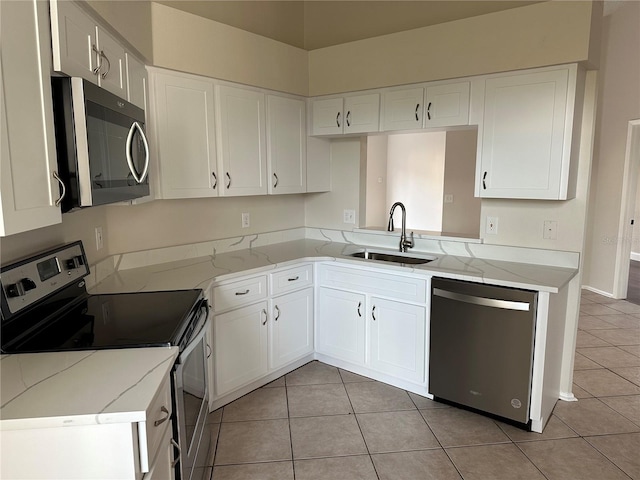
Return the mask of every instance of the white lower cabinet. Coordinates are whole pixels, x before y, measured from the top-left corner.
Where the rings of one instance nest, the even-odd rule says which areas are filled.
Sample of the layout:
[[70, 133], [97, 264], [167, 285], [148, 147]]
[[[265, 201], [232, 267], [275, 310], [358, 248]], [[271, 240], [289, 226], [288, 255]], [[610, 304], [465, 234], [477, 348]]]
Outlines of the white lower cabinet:
[[267, 317], [267, 301], [242, 307], [226, 313], [216, 315], [214, 319], [214, 340], [215, 396], [222, 396], [242, 386], [267, 374], [268, 370], [267, 359], [268, 338]]
[[318, 309], [316, 350], [321, 353], [360, 365], [365, 365], [365, 295], [324, 287], [320, 287], [318, 296], [319, 300]]
[[175, 469], [173, 465], [176, 456], [175, 453], [176, 450], [172, 441], [172, 428], [167, 428], [158, 449], [157, 455], [150, 470], [144, 475], [143, 480], [173, 480], [175, 477]]
[[276, 297], [271, 300], [271, 318], [269, 331], [270, 335], [269, 348], [269, 369], [276, 369], [282, 367], [306, 354], [313, 353], [313, 287]]

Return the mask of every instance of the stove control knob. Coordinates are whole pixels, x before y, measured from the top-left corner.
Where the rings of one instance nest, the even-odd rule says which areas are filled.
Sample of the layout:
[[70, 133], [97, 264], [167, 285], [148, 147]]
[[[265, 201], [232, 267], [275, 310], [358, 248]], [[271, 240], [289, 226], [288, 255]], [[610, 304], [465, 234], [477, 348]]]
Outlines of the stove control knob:
[[68, 270], [79, 268], [79, 266], [84, 265], [84, 259], [82, 255], [78, 255], [71, 258], [66, 261], [66, 266]]
[[6, 287], [6, 293], [8, 297], [15, 297], [24, 296], [27, 292], [36, 288], [36, 285], [34, 281], [28, 278], [24, 278], [13, 284], [11, 284]]

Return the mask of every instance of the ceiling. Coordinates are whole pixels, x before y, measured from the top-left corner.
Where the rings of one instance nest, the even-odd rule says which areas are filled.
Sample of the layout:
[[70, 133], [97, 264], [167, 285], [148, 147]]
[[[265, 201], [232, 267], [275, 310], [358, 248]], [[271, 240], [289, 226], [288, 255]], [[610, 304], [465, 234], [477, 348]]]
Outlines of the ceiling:
[[353, 41], [486, 14], [536, 3], [540, 1], [516, 0], [446, 0], [380, 1], [362, 0], [346, 1], [324, 0], [307, 1], [289, 0], [280, 1], [264, 0], [153, 0], [164, 5], [207, 18], [307, 50], [312, 50]]

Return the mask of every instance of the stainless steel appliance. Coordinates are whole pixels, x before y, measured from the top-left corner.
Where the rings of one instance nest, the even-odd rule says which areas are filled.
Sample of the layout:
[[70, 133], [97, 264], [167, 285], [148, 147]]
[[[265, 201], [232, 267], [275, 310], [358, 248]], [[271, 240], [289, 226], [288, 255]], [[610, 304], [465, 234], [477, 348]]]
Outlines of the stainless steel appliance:
[[209, 323], [209, 308], [201, 289], [94, 295], [87, 294], [84, 278], [90, 272], [82, 244], [78, 241], [33, 256], [0, 268], [1, 313], [0, 336], [2, 353], [46, 352], [72, 350], [161, 346], [178, 346], [180, 353], [172, 371], [174, 439], [178, 445], [174, 456], [176, 478], [186, 480], [203, 478], [211, 435], [206, 430], [206, 417], [208, 412], [207, 357], [211, 353], [205, 338]]
[[447, 279], [432, 278], [429, 380], [429, 390], [436, 400], [444, 400], [504, 418], [517, 423], [526, 428], [530, 428], [529, 418], [537, 296], [536, 292]]
[[78, 208], [130, 200], [149, 195], [148, 169], [149, 165], [149, 147], [145, 133], [145, 112], [136, 106], [81, 78], [75, 77], [52, 77], [52, 88], [59, 174], [62, 183], [61, 202], [63, 212]]

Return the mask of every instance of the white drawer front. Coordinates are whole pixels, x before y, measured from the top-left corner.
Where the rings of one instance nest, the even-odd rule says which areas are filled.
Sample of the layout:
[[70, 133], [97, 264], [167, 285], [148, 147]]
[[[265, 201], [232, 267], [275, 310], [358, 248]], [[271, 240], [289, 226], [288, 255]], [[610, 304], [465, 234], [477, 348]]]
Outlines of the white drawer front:
[[213, 292], [213, 305], [214, 311], [218, 312], [226, 310], [250, 303], [254, 301], [258, 301], [267, 297], [267, 279], [266, 275], [262, 275], [214, 287]]
[[319, 278], [320, 285], [378, 295], [395, 299], [421, 303], [426, 303], [426, 280], [407, 277], [377, 272], [371, 272], [344, 267], [340, 267], [332, 265], [320, 265]]
[[275, 295], [299, 289], [313, 284], [313, 267], [310, 263], [306, 265], [303, 265], [271, 274], [271, 294]]

